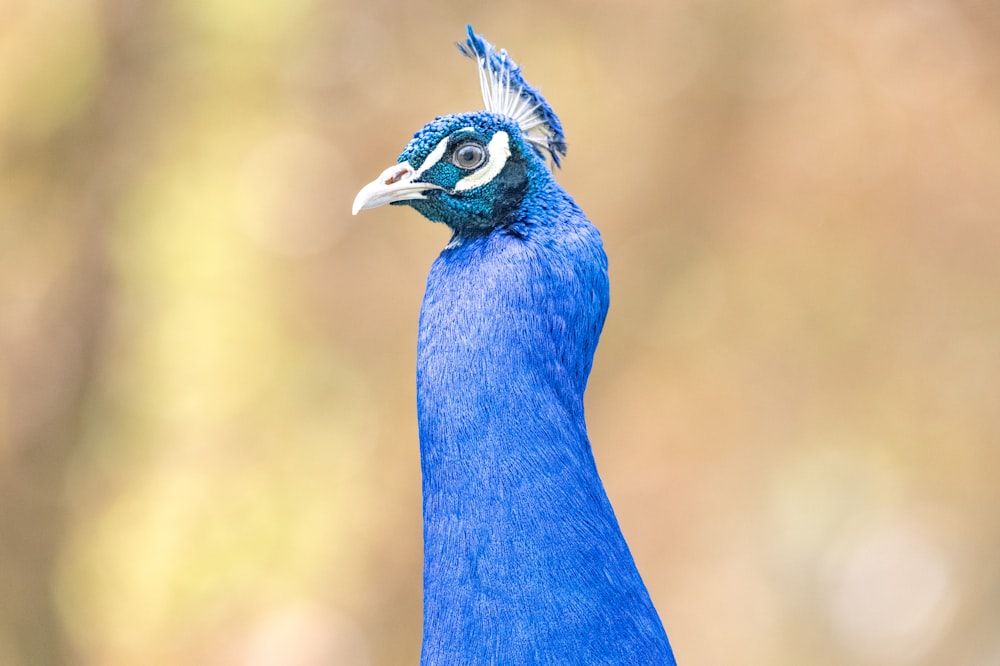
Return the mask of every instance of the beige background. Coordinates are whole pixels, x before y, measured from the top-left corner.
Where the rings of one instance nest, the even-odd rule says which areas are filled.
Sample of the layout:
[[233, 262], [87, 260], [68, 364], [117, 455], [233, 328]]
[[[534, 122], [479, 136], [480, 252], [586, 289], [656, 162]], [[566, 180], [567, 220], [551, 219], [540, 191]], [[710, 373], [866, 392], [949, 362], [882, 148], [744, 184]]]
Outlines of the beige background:
[[1000, 5], [990, 0], [890, 0], [408, 3], [319, 0], [5, 0], [0, 9], [0, 663], [11, 666], [181, 664], [390, 666], [416, 663], [420, 633], [420, 497], [413, 378], [417, 315], [427, 269], [448, 235], [410, 210], [389, 208], [348, 215], [354, 193], [396, 158], [412, 133], [436, 115], [479, 108], [477, 75], [453, 47], [468, 22], [514, 55], [563, 120], [570, 148], [559, 178], [602, 230], [612, 266], [612, 307], [588, 392], [590, 432], [609, 493], [683, 665], [998, 664], [1000, 648]]

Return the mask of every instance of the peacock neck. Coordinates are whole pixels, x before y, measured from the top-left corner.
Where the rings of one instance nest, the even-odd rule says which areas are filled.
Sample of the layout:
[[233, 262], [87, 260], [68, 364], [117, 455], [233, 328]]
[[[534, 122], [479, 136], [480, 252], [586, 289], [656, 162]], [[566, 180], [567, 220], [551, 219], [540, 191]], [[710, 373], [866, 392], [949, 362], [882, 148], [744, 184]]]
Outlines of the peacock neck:
[[[418, 346], [417, 388], [424, 501], [424, 663], [533, 663], [532, 654], [544, 643], [547, 655], [574, 655], [567, 663], [670, 663], [665, 661], [626, 661], [644, 655], [627, 639], [612, 647], [607, 644], [607, 630], [621, 624], [622, 636], [661, 636], [663, 631], [625, 543], [595, 467], [584, 421], [583, 395], [608, 303], [606, 261], [598, 233], [573, 207], [548, 226], [500, 230], [447, 248], [431, 268], [422, 310]], [[480, 648], [482, 661], [469, 659]]]

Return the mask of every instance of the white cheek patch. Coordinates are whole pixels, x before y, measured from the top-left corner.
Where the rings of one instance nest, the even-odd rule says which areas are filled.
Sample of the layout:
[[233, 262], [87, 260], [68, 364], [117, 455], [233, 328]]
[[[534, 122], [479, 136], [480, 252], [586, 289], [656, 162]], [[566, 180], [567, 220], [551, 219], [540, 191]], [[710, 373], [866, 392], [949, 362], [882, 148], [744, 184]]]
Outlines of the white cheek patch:
[[437, 145], [426, 158], [421, 165], [413, 174], [410, 180], [415, 180], [423, 173], [438, 163], [446, 151], [448, 143], [448, 137], [444, 137]]
[[463, 191], [482, 186], [492, 181], [503, 169], [507, 160], [511, 156], [508, 133], [500, 131], [493, 136], [488, 145], [489, 161], [482, 167], [473, 173], [458, 181], [455, 187], [455, 191]]

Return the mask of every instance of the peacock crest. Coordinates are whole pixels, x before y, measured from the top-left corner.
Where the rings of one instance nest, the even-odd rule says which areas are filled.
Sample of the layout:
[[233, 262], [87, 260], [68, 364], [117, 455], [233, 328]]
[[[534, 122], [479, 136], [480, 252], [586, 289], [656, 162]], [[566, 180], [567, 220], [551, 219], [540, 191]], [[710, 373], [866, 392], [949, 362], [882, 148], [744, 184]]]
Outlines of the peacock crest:
[[478, 61], [481, 90], [487, 111], [508, 116], [516, 121], [525, 138], [542, 158], [550, 157], [556, 167], [560, 166], [560, 158], [566, 155], [567, 148], [561, 123], [551, 107], [538, 90], [526, 82], [521, 73], [521, 69], [508, 55], [505, 49], [498, 50], [481, 35], [477, 35], [469, 25], [467, 42], [456, 44], [463, 54]]

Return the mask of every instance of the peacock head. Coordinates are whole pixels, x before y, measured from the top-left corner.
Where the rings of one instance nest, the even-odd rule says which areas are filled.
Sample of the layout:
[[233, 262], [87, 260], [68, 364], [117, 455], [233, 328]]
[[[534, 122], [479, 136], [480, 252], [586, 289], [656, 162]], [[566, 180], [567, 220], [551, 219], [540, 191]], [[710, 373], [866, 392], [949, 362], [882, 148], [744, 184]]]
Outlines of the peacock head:
[[498, 51], [469, 27], [467, 42], [458, 45], [462, 53], [478, 61], [481, 87], [487, 110], [438, 117], [418, 131], [399, 157], [397, 162], [359, 192], [353, 204], [353, 213], [386, 204], [409, 205], [432, 221], [443, 222], [459, 233], [482, 233], [510, 221], [532, 192], [551, 178], [546, 158], [558, 167], [566, 146], [560, 122], [540, 93], [523, 79], [519, 68], [503, 50]]

